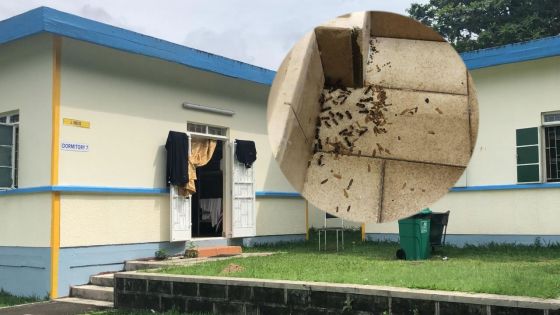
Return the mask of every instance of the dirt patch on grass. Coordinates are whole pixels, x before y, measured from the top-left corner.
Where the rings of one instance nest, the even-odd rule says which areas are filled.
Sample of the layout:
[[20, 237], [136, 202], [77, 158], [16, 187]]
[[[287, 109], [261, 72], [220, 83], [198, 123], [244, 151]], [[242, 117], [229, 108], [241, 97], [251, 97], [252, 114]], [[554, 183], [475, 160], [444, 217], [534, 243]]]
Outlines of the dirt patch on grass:
[[221, 274], [229, 274], [243, 271], [244, 269], [245, 268], [241, 266], [236, 264], [230, 263], [228, 266], [221, 271]]

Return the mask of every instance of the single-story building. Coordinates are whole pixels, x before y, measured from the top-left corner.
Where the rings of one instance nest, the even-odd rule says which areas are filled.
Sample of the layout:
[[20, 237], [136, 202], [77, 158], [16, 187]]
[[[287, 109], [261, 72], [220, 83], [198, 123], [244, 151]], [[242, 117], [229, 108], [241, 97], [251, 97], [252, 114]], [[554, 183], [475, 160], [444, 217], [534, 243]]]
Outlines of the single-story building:
[[[307, 204], [291, 187], [273, 160], [266, 132], [266, 107], [269, 88], [275, 72], [51, 9], [42, 7], [0, 22], [0, 197], [0, 288], [15, 294], [58, 297], [68, 295], [70, 285], [86, 283], [90, 274], [121, 269], [125, 260], [153, 256], [156, 250], [164, 248], [175, 254], [183, 251], [189, 238], [201, 245], [285, 241], [304, 239], [307, 227], [323, 225], [324, 213]], [[462, 179], [450, 194], [434, 205], [433, 210], [451, 210], [448, 241], [458, 244], [500, 241], [532, 243], [536, 237], [552, 241], [560, 240], [557, 210], [560, 206], [558, 148], [560, 133], [560, 120], [557, 87], [560, 83], [560, 36], [463, 54], [476, 83], [480, 106], [480, 132], [472, 161]], [[187, 132], [191, 139], [213, 139], [217, 144], [211, 161], [198, 172], [197, 193], [186, 203], [176, 201], [166, 185], [166, 141], [169, 131]], [[396, 223], [372, 224], [350, 223], [371, 239], [396, 239]], [[250, 140], [256, 143], [257, 159], [250, 169], [245, 167], [234, 159], [235, 140]], [[200, 210], [211, 199], [220, 201], [219, 214]]]

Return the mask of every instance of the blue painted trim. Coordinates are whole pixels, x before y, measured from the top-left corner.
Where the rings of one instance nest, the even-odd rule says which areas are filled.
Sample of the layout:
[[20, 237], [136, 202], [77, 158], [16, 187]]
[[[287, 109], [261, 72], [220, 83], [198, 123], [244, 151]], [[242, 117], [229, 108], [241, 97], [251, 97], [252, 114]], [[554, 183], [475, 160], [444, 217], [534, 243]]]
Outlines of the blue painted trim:
[[295, 192], [288, 192], [268, 191], [257, 191], [256, 193], [256, 197], [262, 197], [267, 198], [265, 197], [280, 198], [300, 198], [302, 197], [299, 193]]
[[54, 186], [53, 191], [61, 192], [74, 193], [78, 193], [82, 192], [89, 193], [99, 193], [122, 194], [140, 194], [144, 195], [163, 194], [169, 194], [169, 188], [146, 188], [124, 187], [114, 187], [92, 186]]
[[[98, 193], [121, 194], [157, 195], [158, 194], [169, 194], [169, 188], [152, 188], [130, 187], [115, 187], [93, 186], [84, 186], [62, 185], [60, 186], [43, 186], [24, 188], [20, 188], [9, 190], [0, 191], [0, 196], [35, 193], [50, 192], [81, 193]], [[256, 191], [256, 197], [263, 198], [301, 198], [301, 194], [294, 192]]]
[[505, 64], [521, 62], [560, 55], [560, 35], [550, 37], [502, 46], [463, 53], [461, 55], [468, 69], [472, 70], [475, 69], [500, 65]]
[[453, 192], [474, 191], [481, 191], [504, 190], [509, 190], [532, 189], [541, 189], [560, 188], [560, 183], [537, 183], [533, 184], [520, 184], [498, 185], [471, 186], [463, 187], [454, 187], [449, 190]]
[[43, 32], [47, 32], [120, 50], [176, 63], [204, 71], [208, 71], [235, 78], [270, 85], [275, 75], [274, 71], [252, 65], [235, 60], [205, 52], [134, 32], [45, 7], [40, 7], [0, 22], [0, 44], [19, 39]]
[[[499, 244], [533, 245], [538, 237], [542, 245], [553, 244], [560, 244], [560, 235], [525, 235], [503, 234], [447, 234], [446, 239], [446, 244], [453, 245], [459, 247], [463, 247], [467, 245], [479, 246], [487, 245], [492, 243]], [[367, 233], [365, 238], [369, 241], [380, 241], [399, 242], [399, 233]], [[395, 221], [395, 226], [397, 225]]]
[[45, 297], [50, 289], [50, 247], [32, 247], [10, 246], [0, 246], [0, 288], [15, 295]]

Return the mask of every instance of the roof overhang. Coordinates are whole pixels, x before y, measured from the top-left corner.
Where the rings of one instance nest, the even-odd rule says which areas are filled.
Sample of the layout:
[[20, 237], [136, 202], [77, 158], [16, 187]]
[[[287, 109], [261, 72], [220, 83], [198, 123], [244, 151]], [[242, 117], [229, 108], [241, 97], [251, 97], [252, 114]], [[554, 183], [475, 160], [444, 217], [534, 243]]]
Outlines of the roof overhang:
[[0, 22], [0, 44], [9, 42], [43, 32], [50, 33], [116, 49], [176, 63], [200, 70], [212, 72], [233, 78], [246, 80], [262, 84], [270, 85], [276, 72], [235, 60], [205, 52], [134, 32], [66, 13], [46, 7], [40, 7]]
[[[81, 17], [45, 7], [40, 7], [0, 22], [0, 44], [12, 41], [43, 32], [46, 32], [124, 51], [142, 55], [180, 64], [185, 66], [230, 77], [267, 85], [271, 85], [276, 72], [271, 70], [173, 43]], [[560, 35], [541, 39], [474, 51], [460, 54], [469, 70], [527, 61], [560, 55]]]

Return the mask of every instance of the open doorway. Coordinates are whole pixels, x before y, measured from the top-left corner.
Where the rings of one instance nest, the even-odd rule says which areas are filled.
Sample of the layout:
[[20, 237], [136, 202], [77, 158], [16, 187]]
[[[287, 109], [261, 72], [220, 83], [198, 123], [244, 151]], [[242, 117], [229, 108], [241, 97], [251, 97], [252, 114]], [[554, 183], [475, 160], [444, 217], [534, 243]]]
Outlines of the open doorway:
[[196, 168], [197, 179], [195, 183], [196, 191], [191, 197], [192, 233], [192, 237], [220, 237], [223, 235], [224, 199], [224, 168], [225, 170], [224, 148], [225, 142], [221, 140], [216, 140], [216, 147], [210, 160], [206, 165]]

